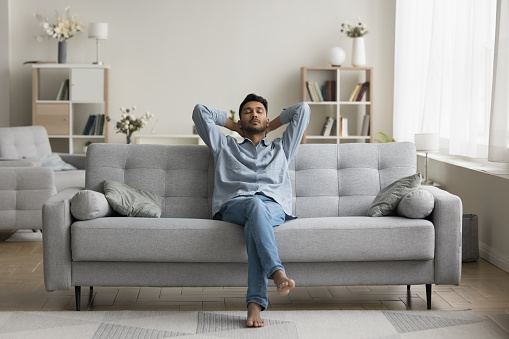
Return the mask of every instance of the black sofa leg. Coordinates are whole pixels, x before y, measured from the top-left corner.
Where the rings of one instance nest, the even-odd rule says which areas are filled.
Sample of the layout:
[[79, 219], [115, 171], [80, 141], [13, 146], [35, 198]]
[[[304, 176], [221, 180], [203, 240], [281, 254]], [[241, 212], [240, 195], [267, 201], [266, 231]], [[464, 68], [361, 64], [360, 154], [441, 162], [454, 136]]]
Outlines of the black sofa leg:
[[407, 290], [410, 290], [411, 286], [412, 285], [407, 285]]
[[[75, 286], [75, 291], [76, 307], [76, 311], [80, 311], [81, 299], [81, 286]], [[89, 305], [90, 305], [93, 295], [93, 286], [90, 286], [89, 301]]]
[[81, 299], [81, 286], [75, 286], [75, 293], [76, 307], [76, 311], [80, 311]]
[[433, 285], [429, 284], [426, 284], [426, 289], [427, 305], [427, 309], [431, 309], [431, 294], [432, 290], [431, 286]]

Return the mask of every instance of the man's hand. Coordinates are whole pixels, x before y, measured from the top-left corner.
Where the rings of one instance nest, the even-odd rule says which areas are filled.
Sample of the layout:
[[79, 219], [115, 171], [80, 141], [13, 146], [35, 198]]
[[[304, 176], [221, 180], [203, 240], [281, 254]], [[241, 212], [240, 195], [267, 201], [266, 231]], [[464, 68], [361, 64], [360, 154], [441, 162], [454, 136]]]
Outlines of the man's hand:
[[239, 133], [242, 137], [246, 137], [244, 136], [244, 132], [242, 129], [241, 124], [239, 119], [237, 122], [235, 122], [228, 118], [226, 121], [226, 122], [224, 127], [230, 130]]
[[282, 124], [280, 120], [279, 116], [273, 120], [270, 121], [269, 120], [267, 124], [266, 135], [270, 132], [271, 132], [282, 126]]
[[239, 119], [236, 124], [237, 129], [235, 130], [234, 131], [238, 133], [241, 137], [245, 137], [244, 130], [242, 129], [241, 122]]

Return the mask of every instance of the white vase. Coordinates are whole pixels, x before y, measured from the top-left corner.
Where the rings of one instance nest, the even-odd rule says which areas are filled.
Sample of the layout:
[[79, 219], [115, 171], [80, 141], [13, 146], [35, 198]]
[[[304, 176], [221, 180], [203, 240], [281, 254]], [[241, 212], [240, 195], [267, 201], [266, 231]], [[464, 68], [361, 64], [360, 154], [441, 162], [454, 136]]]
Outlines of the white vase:
[[345, 62], [346, 58], [346, 53], [343, 48], [337, 47], [333, 47], [329, 52], [329, 63], [333, 66], [339, 67], [340, 66]]
[[357, 38], [353, 38], [352, 60], [352, 66], [356, 67], [360, 66], [364, 66], [366, 64], [365, 47], [364, 38], [362, 37], [355, 37]]

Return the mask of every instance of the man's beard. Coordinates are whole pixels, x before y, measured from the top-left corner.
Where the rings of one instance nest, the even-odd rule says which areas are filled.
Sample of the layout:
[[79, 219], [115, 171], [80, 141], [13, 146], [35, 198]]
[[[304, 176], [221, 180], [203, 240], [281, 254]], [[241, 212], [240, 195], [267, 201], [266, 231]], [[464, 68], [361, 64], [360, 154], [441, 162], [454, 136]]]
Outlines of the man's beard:
[[264, 124], [259, 127], [254, 127], [246, 124], [245, 126], [243, 123], [242, 127], [243, 131], [248, 133], [249, 134], [258, 134], [264, 132], [267, 128], [267, 123]]

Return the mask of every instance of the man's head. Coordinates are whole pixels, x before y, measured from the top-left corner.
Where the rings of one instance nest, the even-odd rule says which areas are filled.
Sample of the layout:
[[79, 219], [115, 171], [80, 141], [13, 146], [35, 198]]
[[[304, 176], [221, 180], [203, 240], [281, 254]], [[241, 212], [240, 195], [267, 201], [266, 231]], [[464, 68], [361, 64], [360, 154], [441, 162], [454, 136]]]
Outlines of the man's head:
[[245, 104], [252, 101], [255, 101], [260, 103], [263, 104], [263, 105], [265, 109], [265, 113], [268, 114], [268, 103], [266, 99], [262, 97], [252, 93], [246, 96], [246, 97], [240, 105], [239, 110], [239, 115], [240, 115]]
[[251, 134], [256, 134], [264, 132], [267, 128], [269, 120], [267, 118], [268, 108], [268, 104], [267, 100], [260, 96], [253, 94], [249, 94], [244, 100], [241, 104], [239, 108], [239, 113], [240, 121], [242, 128], [246, 133]]

